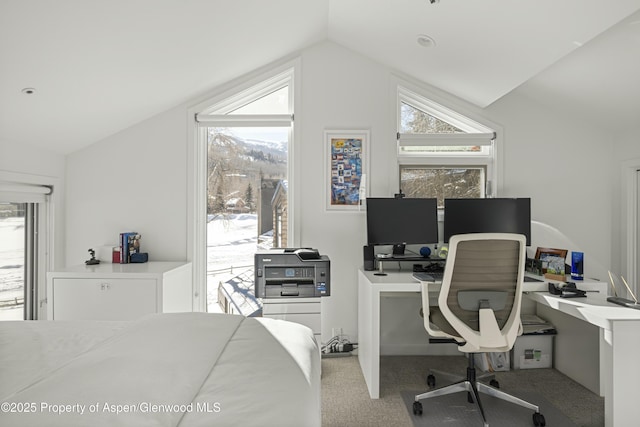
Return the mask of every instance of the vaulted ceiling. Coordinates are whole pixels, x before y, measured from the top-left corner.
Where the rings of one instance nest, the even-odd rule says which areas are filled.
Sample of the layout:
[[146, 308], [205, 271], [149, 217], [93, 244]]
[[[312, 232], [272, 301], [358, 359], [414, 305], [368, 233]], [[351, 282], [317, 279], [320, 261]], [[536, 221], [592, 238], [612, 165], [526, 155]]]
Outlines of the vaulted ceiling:
[[[428, 0], [82, 0], [0, 0], [0, 140], [28, 144], [67, 154], [181, 103], [234, 78], [320, 41], [329, 40], [484, 108], [514, 90], [540, 102], [565, 109], [615, 130], [636, 126], [640, 111], [640, 0], [597, 1], [593, 0], [442, 0], [433, 4]], [[425, 47], [418, 43], [419, 36], [436, 46]], [[28, 86], [36, 89], [31, 96], [21, 92]]]

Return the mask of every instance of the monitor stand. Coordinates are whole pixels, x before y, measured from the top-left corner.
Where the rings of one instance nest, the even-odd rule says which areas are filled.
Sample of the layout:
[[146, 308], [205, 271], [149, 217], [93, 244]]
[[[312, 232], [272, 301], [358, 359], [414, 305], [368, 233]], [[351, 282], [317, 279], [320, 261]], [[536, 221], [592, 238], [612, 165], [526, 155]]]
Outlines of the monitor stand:
[[388, 275], [384, 272], [383, 268], [383, 264], [382, 259], [378, 259], [378, 271], [373, 275], [380, 276], [384, 276]]
[[398, 243], [400, 244], [395, 244], [393, 245], [392, 254], [395, 255], [404, 255], [406, 245], [403, 243]]

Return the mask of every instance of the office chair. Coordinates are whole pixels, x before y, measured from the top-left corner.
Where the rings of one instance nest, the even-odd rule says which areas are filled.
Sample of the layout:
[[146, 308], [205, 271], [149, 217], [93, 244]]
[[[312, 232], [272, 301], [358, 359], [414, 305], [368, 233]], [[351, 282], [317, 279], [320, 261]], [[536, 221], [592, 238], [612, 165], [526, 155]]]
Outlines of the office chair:
[[545, 418], [539, 411], [539, 407], [493, 387], [479, 382], [475, 372], [474, 353], [505, 352], [512, 348], [517, 337], [523, 333], [520, 317], [522, 292], [526, 251], [526, 239], [524, 235], [499, 233], [478, 233], [451, 236], [437, 307], [429, 305], [429, 286], [435, 286], [430, 282], [421, 282], [424, 326], [431, 337], [455, 340], [462, 352], [468, 353], [469, 362], [465, 380], [414, 396], [413, 411], [415, 415], [422, 415], [423, 409], [421, 400], [467, 390], [468, 400], [476, 405], [486, 427], [488, 423], [480, 399], [482, 393], [534, 410], [533, 419], [534, 426], [546, 426]]

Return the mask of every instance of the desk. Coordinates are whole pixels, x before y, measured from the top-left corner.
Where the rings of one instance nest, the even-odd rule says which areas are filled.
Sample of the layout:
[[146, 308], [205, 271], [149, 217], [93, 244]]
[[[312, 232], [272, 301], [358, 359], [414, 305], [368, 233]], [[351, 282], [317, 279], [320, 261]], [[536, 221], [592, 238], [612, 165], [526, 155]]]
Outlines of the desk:
[[549, 294], [533, 292], [525, 295], [537, 303], [597, 326], [600, 332], [599, 354], [600, 390], [605, 399], [605, 427], [638, 425], [638, 406], [637, 387], [640, 383], [640, 365], [638, 361], [640, 354], [640, 311], [615, 305], [606, 301], [606, 294], [590, 294], [587, 298], [575, 299], [563, 299]]
[[[617, 306], [606, 302], [607, 282], [585, 281], [577, 285], [583, 290], [599, 290], [600, 293], [589, 293], [587, 298], [565, 299], [553, 296], [545, 292], [535, 292], [546, 290], [546, 282], [525, 282], [523, 286], [526, 292], [524, 296], [539, 304], [581, 320], [599, 328], [600, 332], [599, 354], [600, 384], [600, 394], [605, 397], [605, 413], [606, 427], [637, 425], [636, 409], [637, 401], [635, 386], [640, 383], [640, 365], [637, 360], [640, 355], [640, 311]], [[387, 294], [409, 292], [420, 293], [420, 284], [406, 271], [387, 271], [387, 276], [376, 276], [373, 272], [359, 269], [358, 276], [358, 357], [371, 399], [379, 399], [380, 341], [380, 299]], [[437, 297], [437, 286], [434, 286], [434, 294], [429, 296], [434, 302]]]

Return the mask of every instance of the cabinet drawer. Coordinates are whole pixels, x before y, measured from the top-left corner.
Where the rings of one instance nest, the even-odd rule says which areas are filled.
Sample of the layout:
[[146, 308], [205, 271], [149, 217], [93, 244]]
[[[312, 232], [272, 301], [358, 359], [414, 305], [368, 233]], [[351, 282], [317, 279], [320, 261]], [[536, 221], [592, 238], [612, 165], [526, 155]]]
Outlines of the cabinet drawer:
[[304, 325], [308, 327], [316, 334], [321, 334], [321, 318], [319, 313], [315, 314], [275, 314], [265, 315], [263, 312], [263, 317], [275, 319], [286, 320], [291, 322], [298, 323]]
[[263, 299], [263, 314], [284, 314], [291, 313], [289, 314], [321, 313], [321, 307], [320, 302], [308, 303], [281, 303], [265, 302]]
[[54, 278], [52, 284], [50, 302], [53, 306], [53, 320], [132, 320], [147, 314], [158, 312], [158, 296], [157, 281], [153, 279], [119, 279], [81, 278]]

